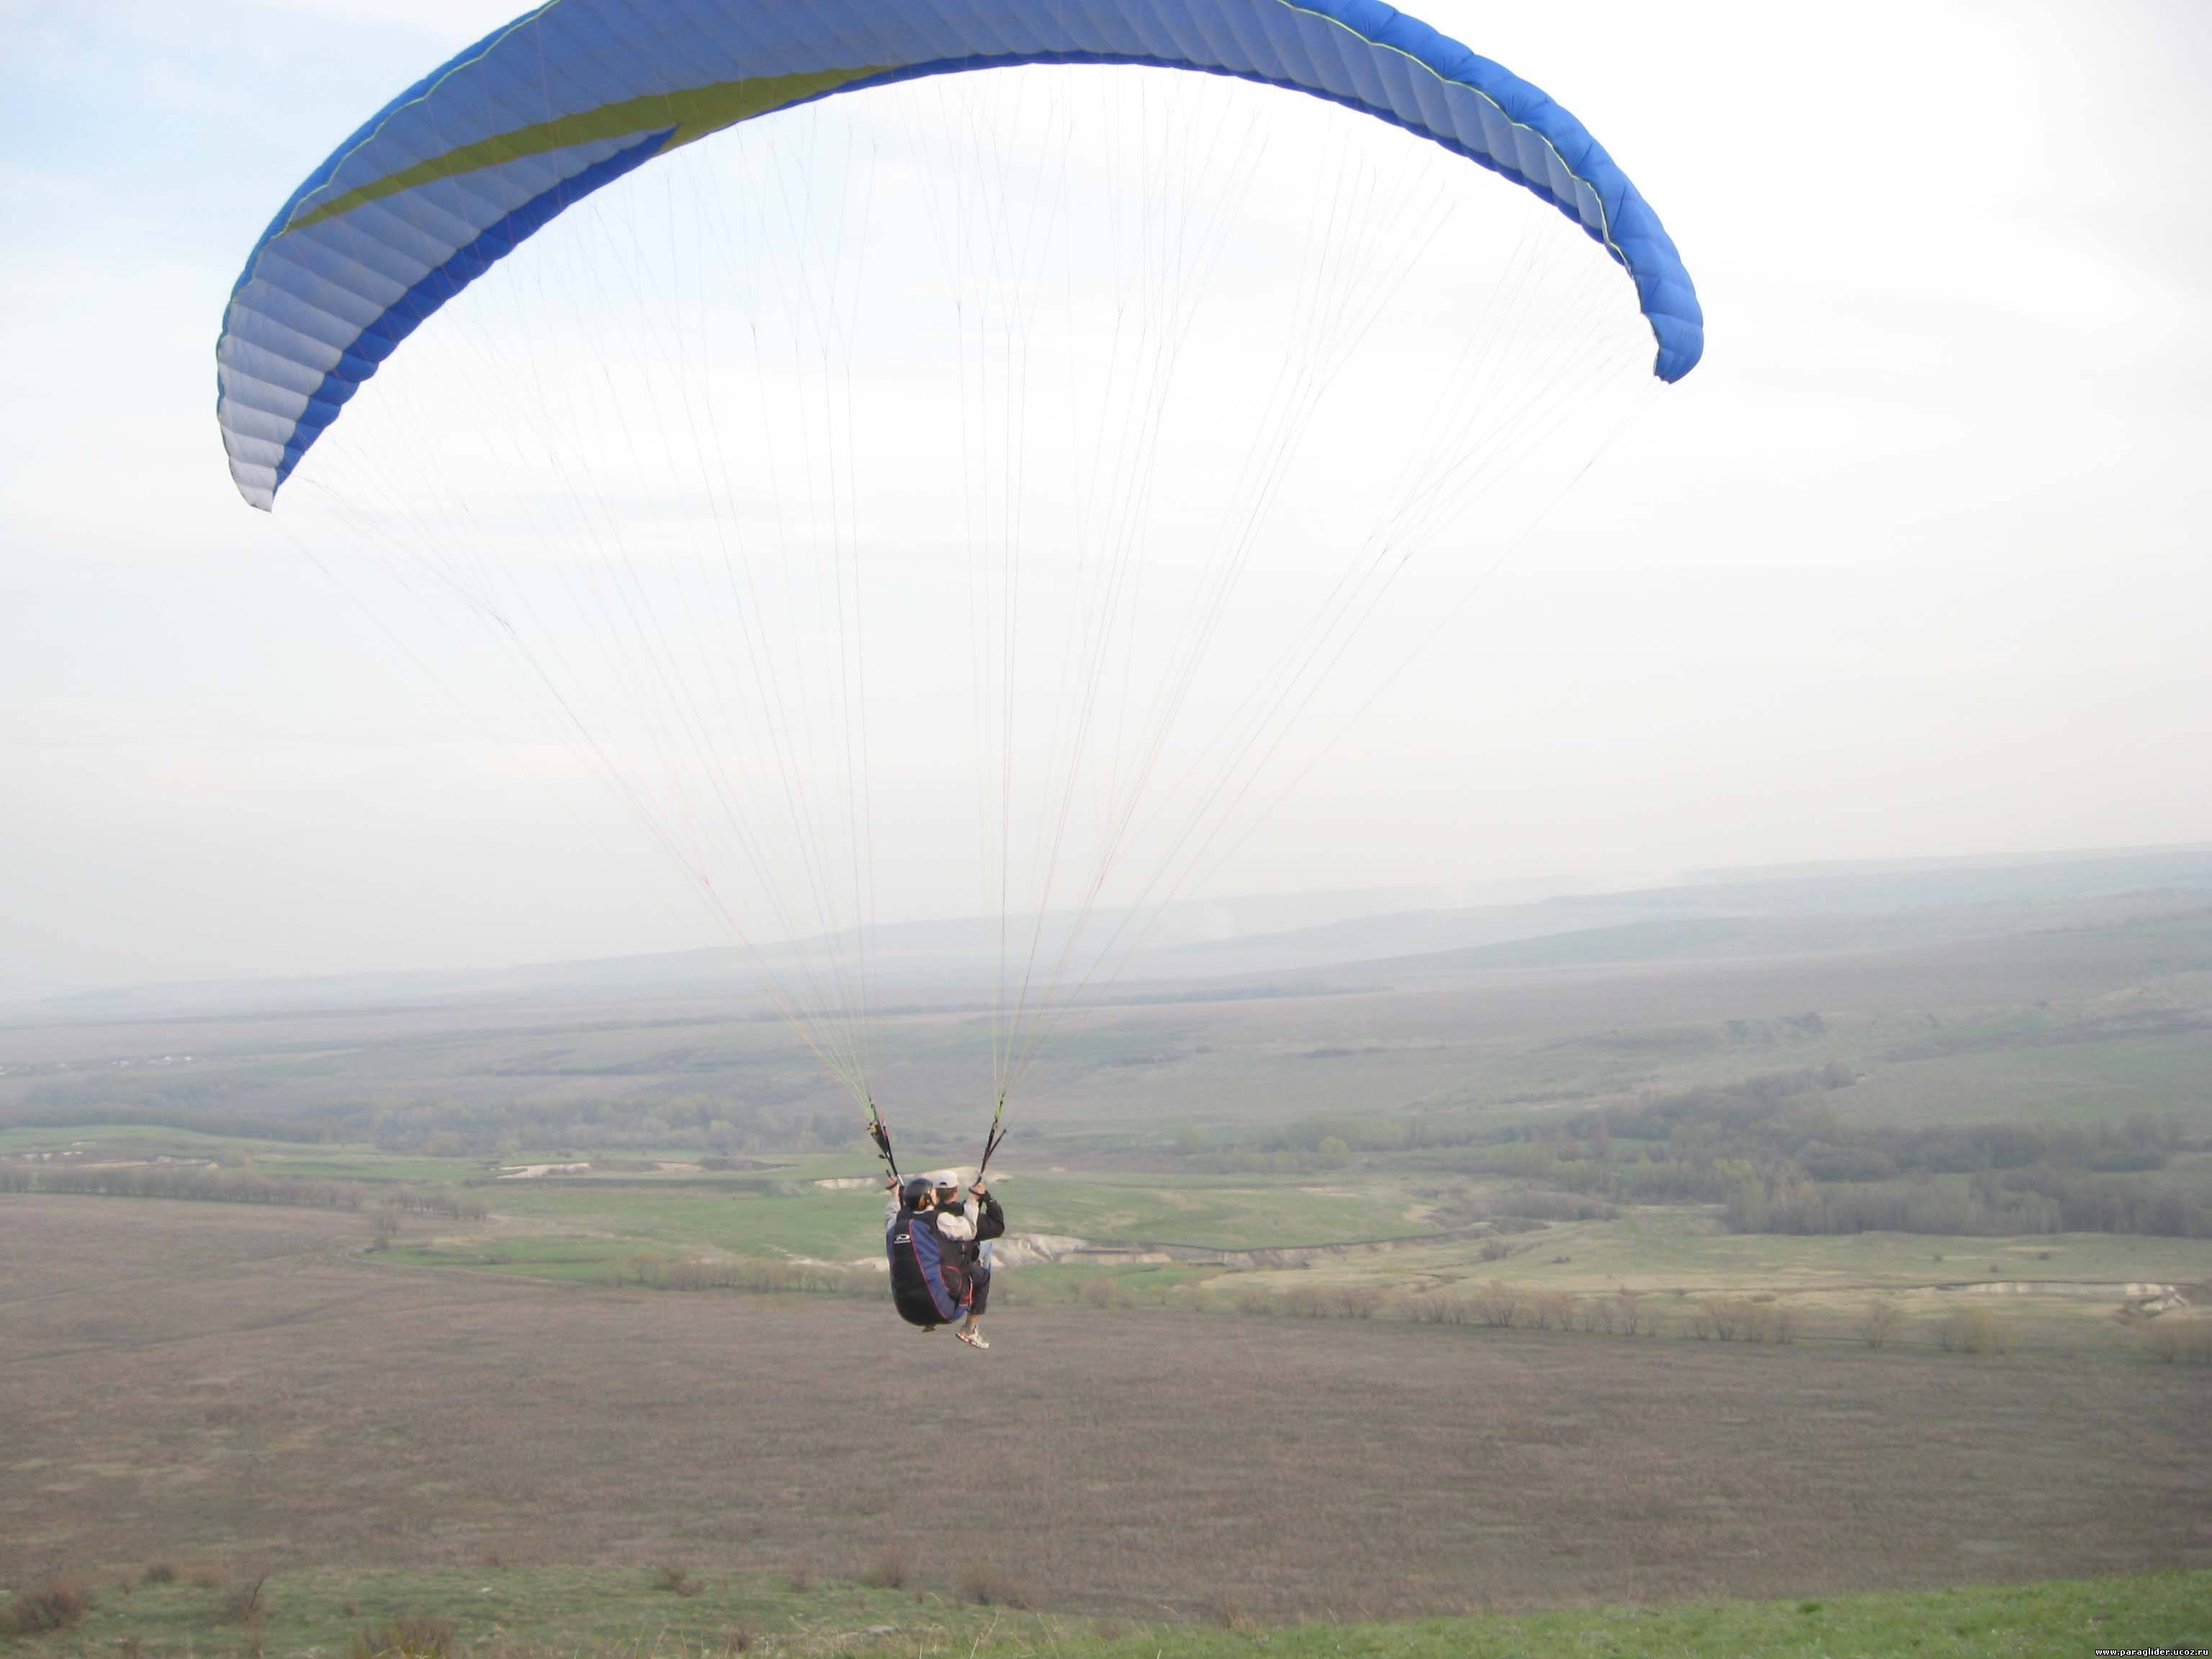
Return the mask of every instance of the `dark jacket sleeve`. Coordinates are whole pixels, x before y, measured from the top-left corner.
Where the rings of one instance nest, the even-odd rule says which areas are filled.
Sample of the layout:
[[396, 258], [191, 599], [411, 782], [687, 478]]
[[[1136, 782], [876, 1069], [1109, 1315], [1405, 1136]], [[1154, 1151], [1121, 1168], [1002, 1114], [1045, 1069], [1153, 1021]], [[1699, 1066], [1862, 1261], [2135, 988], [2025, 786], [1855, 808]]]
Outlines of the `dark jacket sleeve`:
[[1000, 1237], [1006, 1232], [1006, 1222], [1002, 1208], [995, 1195], [986, 1195], [981, 1212], [976, 1218], [976, 1241], [980, 1243]]

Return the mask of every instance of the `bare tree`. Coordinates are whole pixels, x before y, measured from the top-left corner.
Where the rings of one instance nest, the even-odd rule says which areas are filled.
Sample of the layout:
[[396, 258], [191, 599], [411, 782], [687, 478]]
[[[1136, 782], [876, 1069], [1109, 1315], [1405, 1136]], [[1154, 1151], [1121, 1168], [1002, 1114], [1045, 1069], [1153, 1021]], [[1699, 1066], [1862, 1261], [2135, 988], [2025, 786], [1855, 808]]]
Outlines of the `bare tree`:
[[1565, 1330], [1571, 1328], [1573, 1316], [1573, 1299], [1565, 1293], [1558, 1291], [1538, 1291], [1530, 1294], [1527, 1299], [1527, 1318], [1539, 1331], [1556, 1328]]
[[1494, 1279], [1477, 1292], [1474, 1300], [1474, 1311], [1480, 1322], [1486, 1326], [1503, 1328], [1511, 1327], [1522, 1315], [1523, 1297], [1520, 1290], [1502, 1281]]
[[1903, 1322], [1902, 1310], [1893, 1303], [1880, 1297], [1869, 1301], [1860, 1320], [1858, 1329], [1861, 1339], [1870, 1348], [1882, 1348], [1896, 1336]]
[[1370, 1320], [1386, 1299], [1384, 1292], [1376, 1286], [1355, 1285], [1339, 1287], [1335, 1297], [1340, 1316], [1348, 1319]]
[[1623, 1334], [1632, 1337], [1642, 1334], [1650, 1328], [1650, 1322], [1642, 1309], [1640, 1293], [1624, 1285], [1619, 1288], [1613, 1304], [1614, 1313]]

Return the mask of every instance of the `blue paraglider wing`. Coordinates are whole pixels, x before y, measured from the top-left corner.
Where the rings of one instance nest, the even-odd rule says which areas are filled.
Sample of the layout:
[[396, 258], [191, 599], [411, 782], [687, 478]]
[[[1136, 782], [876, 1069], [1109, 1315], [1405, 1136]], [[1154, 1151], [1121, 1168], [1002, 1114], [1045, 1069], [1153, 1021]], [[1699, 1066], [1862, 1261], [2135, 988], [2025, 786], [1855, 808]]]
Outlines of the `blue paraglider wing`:
[[374, 115], [302, 183], [257, 243], [232, 294], [217, 348], [219, 421], [238, 489], [264, 509], [351, 395], [423, 319], [563, 209], [657, 155], [745, 119], [846, 91], [972, 69], [1050, 64], [1141, 64], [1226, 75], [1310, 93], [1400, 125], [1519, 183], [1582, 225], [1630, 274], [1658, 344], [1654, 372], [1668, 382], [1688, 374], [1703, 351], [1703, 319], [1691, 281], [1659, 220], [1613, 160], [1573, 116], [1524, 80], [1377, 0], [549, 0], [455, 57]]

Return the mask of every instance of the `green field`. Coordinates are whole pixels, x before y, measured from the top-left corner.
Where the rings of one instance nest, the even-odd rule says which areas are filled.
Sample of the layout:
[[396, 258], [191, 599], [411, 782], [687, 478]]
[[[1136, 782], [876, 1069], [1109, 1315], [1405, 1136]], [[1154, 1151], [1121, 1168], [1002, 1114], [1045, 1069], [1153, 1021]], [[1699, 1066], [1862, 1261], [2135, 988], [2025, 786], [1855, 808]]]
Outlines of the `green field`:
[[245, 1581], [144, 1583], [143, 1571], [91, 1587], [92, 1607], [73, 1628], [15, 1641], [12, 1650], [47, 1659], [92, 1659], [117, 1653], [282, 1659], [389, 1650], [404, 1631], [450, 1642], [453, 1651], [696, 1659], [720, 1655], [999, 1656], [1005, 1659], [1231, 1659], [1259, 1653], [1298, 1659], [1504, 1659], [1560, 1653], [1639, 1659], [1741, 1659], [1741, 1656], [1946, 1655], [2002, 1659], [2127, 1648], [2201, 1649], [2212, 1644], [2212, 1571], [1966, 1587], [1936, 1592], [1577, 1609], [1401, 1622], [1263, 1626], [1225, 1600], [1212, 1627], [1061, 1617], [974, 1598], [1027, 1600], [1024, 1588], [981, 1571], [951, 1595], [768, 1573], [531, 1569], [489, 1563], [472, 1569], [396, 1572], [285, 1571], [260, 1581], [251, 1615], [239, 1613]]

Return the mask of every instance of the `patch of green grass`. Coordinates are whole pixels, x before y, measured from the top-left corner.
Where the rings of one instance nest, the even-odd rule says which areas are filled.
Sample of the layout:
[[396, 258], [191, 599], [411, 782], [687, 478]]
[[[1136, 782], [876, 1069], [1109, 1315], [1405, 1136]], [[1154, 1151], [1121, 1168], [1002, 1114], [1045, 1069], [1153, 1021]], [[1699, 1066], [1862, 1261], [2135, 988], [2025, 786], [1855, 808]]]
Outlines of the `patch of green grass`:
[[1262, 1182], [1242, 1179], [1203, 1185], [1188, 1180], [1158, 1181], [1131, 1176], [1085, 1178], [1023, 1175], [1001, 1194], [1009, 1207], [1010, 1225], [1020, 1230], [1071, 1234], [1097, 1241], [1167, 1243], [1226, 1249], [1276, 1248], [1425, 1231], [1395, 1202], [1377, 1202], [1375, 1194], [1325, 1177], [1303, 1177]]
[[524, 1276], [582, 1281], [609, 1281], [624, 1261], [640, 1253], [635, 1245], [603, 1238], [528, 1235], [478, 1246], [463, 1243], [398, 1244], [384, 1253], [384, 1260], [411, 1266], [503, 1270]]
[[217, 1160], [266, 1177], [428, 1185], [451, 1184], [483, 1174], [486, 1161], [474, 1158], [437, 1158], [386, 1153], [366, 1145], [300, 1143], [219, 1134], [176, 1127], [119, 1123], [50, 1127], [32, 1126], [0, 1128], [0, 1158], [82, 1149], [104, 1158], [150, 1159], [163, 1158]]
[[1449, 1250], [1472, 1273], [1563, 1289], [1602, 1290], [1626, 1281], [1642, 1288], [1817, 1290], [1870, 1286], [1899, 1287], [1987, 1279], [1993, 1262], [2002, 1279], [2196, 1283], [2212, 1278], [2212, 1241], [2087, 1232], [1990, 1237], [1877, 1232], [1822, 1236], [1730, 1233], [1719, 1224], [1718, 1211], [1689, 1206], [1626, 1208], [1613, 1220], [1554, 1224], [1542, 1232], [1511, 1237], [1516, 1253], [1495, 1264], [1482, 1264], [1462, 1245]]
[[459, 1653], [514, 1644], [567, 1655], [853, 1654], [1054, 1656], [1056, 1659], [1232, 1659], [1261, 1651], [1281, 1659], [1487, 1659], [1559, 1653], [1652, 1659], [1823, 1659], [1917, 1655], [1999, 1659], [2133, 1647], [2200, 1648], [2212, 1644], [2212, 1572], [2161, 1572], [2097, 1579], [1766, 1601], [1582, 1608], [1396, 1623], [1257, 1625], [1223, 1601], [1229, 1624], [1142, 1624], [961, 1604], [950, 1586], [896, 1589], [781, 1573], [684, 1569], [685, 1594], [668, 1591], [669, 1572], [646, 1567], [580, 1569], [489, 1565], [470, 1570], [356, 1572], [299, 1571], [268, 1579], [252, 1627], [225, 1615], [223, 1590], [179, 1583], [143, 1585], [127, 1595], [111, 1589], [76, 1628], [19, 1640], [10, 1650], [40, 1659], [110, 1659], [118, 1650], [157, 1656], [342, 1654], [359, 1632], [409, 1616], [452, 1621]]
[[[738, 1172], [711, 1184], [601, 1186], [587, 1182], [497, 1183], [474, 1189], [499, 1212], [544, 1227], [612, 1240], [602, 1260], [638, 1247], [770, 1258], [783, 1256], [837, 1262], [872, 1260], [880, 1249], [883, 1194], [873, 1188], [830, 1188], [781, 1172]], [[1377, 1202], [1374, 1194], [1316, 1183], [1232, 1182], [1212, 1186], [1126, 1177], [1094, 1179], [1024, 1175], [1007, 1183], [1002, 1193], [1013, 1231], [1075, 1235], [1093, 1240], [1167, 1242], [1226, 1249], [1277, 1247], [1422, 1231], [1395, 1202]]]
[[118, 1156], [161, 1156], [209, 1158], [301, 1152], [302, 1148], [296, 1143], [229, 1136], [167, 1127], [122, 1123], [49, 1127], [37, 1126], [0, 1127], [0, 1157], [18, 1157], [31, 1152], [63, 1152], [75, 1146], [83, 1146]]
[[714, 1187], [610, 1187], [516, 1182], [475, 1189], [496, 1212], [542, 1224], [681, 1251], [713, 1251], [759, 1257], [794, 1256], [831, 1261], [853, 1261], [881, 1250], [883, 1200], [880, 1192], [866, 1188], [837, 1189], [739, 1176]]
[[368, 1148], [315, 1148], [311, 1150], [254, 1151], [249, 1165], [257, 1175], [301, 1179], [398, 1182], [416, 1186], [450, 1185], [482, 1175], [487, 1167], [482, 1158], [415, 1157], [382, 1153]]
[[1085, 1659], [1208, 1659], [1263, 1650], [1282, 1659], [1493, 1659], [1564, 1654], [1642, 1659], [1769, 1659], [1940, 1655], [1948, 1659], [2018, 1659], [2021, 1656], [2088, 1654], [2101, 1647], [2203, 1647], [2212, 1634], [2212, 1573], [2175, 1572], [2093, 1580], [1798, 1600], [1588, 1609], [1401, 1624], [1308, 1626], [1252, 1632], [1182, 1631], [1065, 1648]]
[[483, 1567], [376, 1572], [307, 1570], [271, 1575], [262, 1586], [255, 1622], [242, 1626], [229, 1607], [228, 1589], [184, 1583], [141, 1585], [127, 1595], [112, 1586], [95, 1592], [93, 1609], [74, 1630], [10, 1644], [11, 1654], [73, 1659], [112, 1659], [118, 1650], [155, 1656], [325, 1656], [345, 1654], [360, 1633], [409, 1617], [452, 1620], [457, 1653], [519, 1641], [544, 1650], [576, 1656], [635, 1647], [728, 1653], [737, 1633], [802, 1645], [836, 1632], [853, 1635], [960, 1617], [939, 1597], [918, 1605], [911, 1594], [818, 1581], [807, 1591], [793, 1589], [790, 1574], [686, 1569], [687, 1594], [671, 1594], [655, 1568]]

